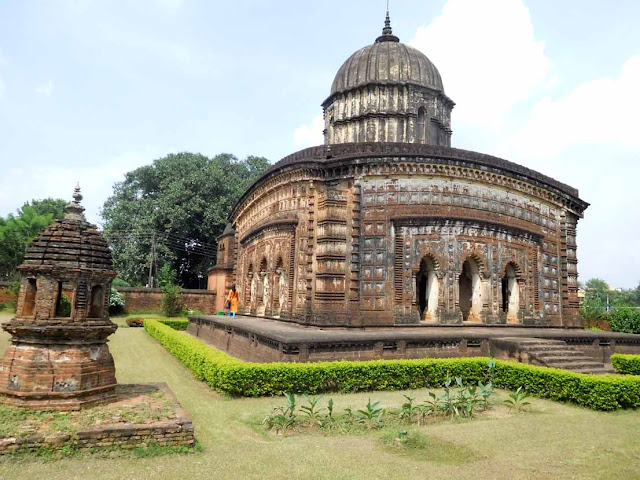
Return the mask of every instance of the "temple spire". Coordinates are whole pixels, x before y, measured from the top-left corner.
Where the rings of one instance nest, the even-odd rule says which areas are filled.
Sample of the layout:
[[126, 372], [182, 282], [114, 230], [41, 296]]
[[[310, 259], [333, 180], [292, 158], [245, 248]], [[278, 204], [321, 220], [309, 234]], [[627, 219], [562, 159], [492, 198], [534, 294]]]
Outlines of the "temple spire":
[[80, 203], [83, 198], [82, 194], [80, 192], [80, 187], [78, 182], [74, 190], [73, 197], [73, 201], [66, 206], [65, 209], [66, 212], [65, 219], [78, 220], [85, 220], [83, 213], [85, 209]]
[[384, 25], [385, 25], [382, 31], [382, 35], [376, 39], [376, 43], [384, 42], [389, 41], [395, 42], [399, 42], [399, 38], [393, 35], [388, 7], [388, 1], [387, 4], [387, 8], [385, 20]]

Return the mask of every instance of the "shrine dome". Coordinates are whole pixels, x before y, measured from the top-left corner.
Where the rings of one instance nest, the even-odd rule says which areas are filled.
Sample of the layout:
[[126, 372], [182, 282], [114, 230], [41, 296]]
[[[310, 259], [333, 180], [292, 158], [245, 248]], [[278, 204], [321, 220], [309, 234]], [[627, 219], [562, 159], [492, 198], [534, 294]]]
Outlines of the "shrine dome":
[[82, 197], [77, 186], [74, 195], [74, 201], [66, 206], [66, 214], [64, 218], [54, 221], [37, 237], [30, 244], [26, 250], [23, 263], [18, 267], [20, 271], [51, 270], [101, 271], [115, 277], [111, 252], [104, 238], [94, 225], [86, 221], [83, 214], [84, 209], [80, 204]]

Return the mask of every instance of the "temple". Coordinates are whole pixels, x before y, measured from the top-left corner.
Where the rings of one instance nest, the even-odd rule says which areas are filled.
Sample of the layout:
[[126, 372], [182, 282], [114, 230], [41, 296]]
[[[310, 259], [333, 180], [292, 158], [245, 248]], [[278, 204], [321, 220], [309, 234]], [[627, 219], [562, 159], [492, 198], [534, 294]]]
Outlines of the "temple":
[[246, 191], [230, 213], [229, 224], [218, 241], [217, 265], [209, 271], [209, 288], [216, 291], [220, 310], [230, 285], [236, 283], [240, 293], [240, 314], [286, 319], [306, 325], [355, 327], [372, 326], [476, 324], [582, 327], [578, 297], [576, 227], [588, 204], [581, 200], [576, 189], [523, 166], [485, 154], [451, 148], [451, 113], [455, 103], [447, 96], [437, 67], [421, 52], [400, 42], [392, 31], [388, 13], [383, 31], [374, 42], [351, 55], [339, 69], [327, 98], [323, 103], [325, 144], [295, 152], [275, 164]]

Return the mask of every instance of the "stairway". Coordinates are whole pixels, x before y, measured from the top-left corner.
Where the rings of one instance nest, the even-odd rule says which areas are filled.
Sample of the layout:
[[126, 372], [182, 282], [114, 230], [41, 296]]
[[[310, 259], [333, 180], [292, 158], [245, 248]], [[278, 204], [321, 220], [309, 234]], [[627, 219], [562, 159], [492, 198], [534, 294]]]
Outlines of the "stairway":
[[561, 340], [537, 338], [501, 337], [490, 339], [491, 354], [497, 358], [512, 359], [535, 365], [563, 369], [579, 373], [598, 374], [604, 374], [615, 373], [612, 368], [596, 360], [572, 346]]

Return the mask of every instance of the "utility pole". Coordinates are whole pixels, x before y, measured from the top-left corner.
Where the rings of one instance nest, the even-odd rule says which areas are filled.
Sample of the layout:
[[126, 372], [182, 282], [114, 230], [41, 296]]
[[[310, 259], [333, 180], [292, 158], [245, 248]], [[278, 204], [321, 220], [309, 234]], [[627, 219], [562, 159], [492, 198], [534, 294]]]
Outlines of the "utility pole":
[[149, 288], [153, 288], [153, 266], [155, 262], [155, 233], [152, 234], [151, 247], [151, 252], [149, 268], [148, 283]]

